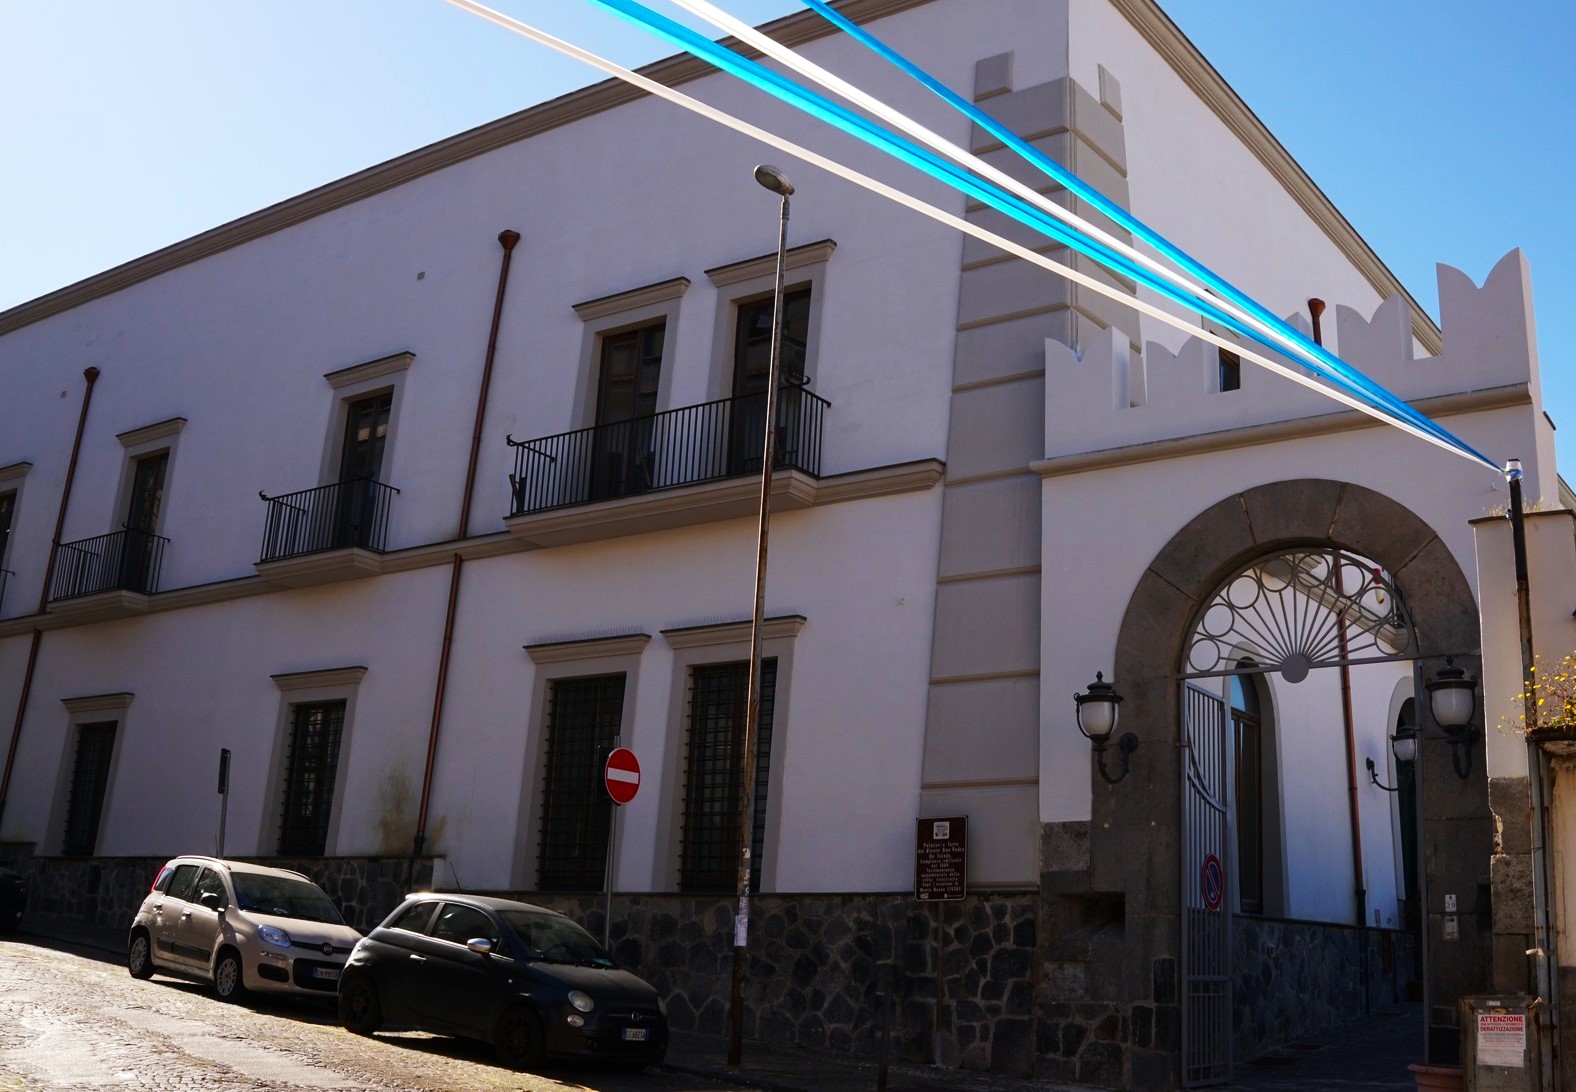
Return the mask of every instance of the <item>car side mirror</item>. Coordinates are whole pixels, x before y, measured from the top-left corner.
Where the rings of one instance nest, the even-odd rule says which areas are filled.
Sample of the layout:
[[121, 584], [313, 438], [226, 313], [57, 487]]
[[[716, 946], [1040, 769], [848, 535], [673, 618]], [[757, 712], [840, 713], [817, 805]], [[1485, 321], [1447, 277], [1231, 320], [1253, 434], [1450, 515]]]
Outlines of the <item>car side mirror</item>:
[[224, 909], [222, 896], [215, 892], [205, 892], [199, 896], [199, 903], [206, 908], [216, 911], [221, 911]]
[[479, 937], [468, 940], [466, 946], [472, 952], [484, 955], [490, 955], [493, 950], [493, 943], [488, 939]]

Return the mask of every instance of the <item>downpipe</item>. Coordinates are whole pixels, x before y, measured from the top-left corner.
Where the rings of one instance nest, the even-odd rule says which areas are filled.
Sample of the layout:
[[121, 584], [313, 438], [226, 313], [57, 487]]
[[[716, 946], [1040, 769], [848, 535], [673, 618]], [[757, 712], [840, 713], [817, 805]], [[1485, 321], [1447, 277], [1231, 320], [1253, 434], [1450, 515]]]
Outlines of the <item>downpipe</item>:
[[[50, 546], [36, 614], [42, 615], [47, 610], [49, 592], [57, 562], [63, 528], [71, 495], [87, 418], [95, 385], [101, 370], [90, 366], [84, 370], [85, 387], [56, 522]], [[3, 817], [8, 798], [8, 792], [42, 639], [42, 630], [36, 626], [33, 630], [16, 712], [3, 772], [0, 776], [0, 822]]]
[[[449, 589], [438, 664], [417, 821], [411, 852], [412, 862], [425, 854], [432, 788], [450, 664], [460, 585], [464, 561], [462, 554], [457, 550], [452, 557]], [[481, 442], [513, 250], [521, 237], [518, 232], [507, 228], [496, 237], [503, 250], [478, 396], [455, 541], [462, 541], [467, 537]]]

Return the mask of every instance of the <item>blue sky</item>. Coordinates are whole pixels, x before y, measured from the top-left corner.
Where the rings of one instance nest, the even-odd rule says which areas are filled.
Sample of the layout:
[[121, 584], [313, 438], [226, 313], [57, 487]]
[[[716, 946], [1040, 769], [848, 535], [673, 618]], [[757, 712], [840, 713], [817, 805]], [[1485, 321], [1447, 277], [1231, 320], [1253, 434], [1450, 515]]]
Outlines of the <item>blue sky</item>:
[[[595, 80], [597, 75], [435, 0], [164, 0], [152, 5], [83, 0], [72, 4], [0, 3], [0, 116], [6, 143], [0, 166], [0, 310], [17, 304], [303, 191]], [[1547, 408], [1556, 421], [1564, 476], [1576, 479], [1576, 313], [1576, 216], [1569, 190], [1576, 175], [1576, 71], [1567, 54], [1576, 37], [1576, 4], [1531, 0], [1489, 6], [1466, 0], [1328, 0], [1314, 7], [1285, 0], [1160, 0], [1164, 7], [1430, 312], [1437, 316], [1434, 262], [1455, 264], [1480, 281], [1503, 252], [1520, 245], [1531, 261]], [[661, 44], [575, 0], [514, 0], [499, 6], [627, 64], [667, 54]], [[800, 8], [799, 0], [721, 0], [731, 12], [757, 23]]]

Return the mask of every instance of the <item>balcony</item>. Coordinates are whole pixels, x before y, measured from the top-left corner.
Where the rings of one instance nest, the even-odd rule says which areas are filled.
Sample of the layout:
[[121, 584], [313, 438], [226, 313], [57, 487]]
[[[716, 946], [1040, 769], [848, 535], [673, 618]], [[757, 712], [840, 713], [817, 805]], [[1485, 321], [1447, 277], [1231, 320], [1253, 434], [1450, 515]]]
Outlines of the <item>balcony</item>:
[[71, 612], [110, 616], [122, 616], [146, 610], [146, 598], [157, 589], [167, 538], [146, 531], [126, 529], [121, 531], [60, 545], [49, 595], [51, 603], [63, 603]]
[[[511, 477], [511, 518], [760, 474], [766, 395], [761, 393], [702, 404], [527, 441], [507, 440], [515, 450], [515, 470]], [[775, 464], [777, 471], [797, 471], [812, 478], [819, 477], [823, 418], [829, 402], [801, 387], [785, 387], [780, 395]]]
[[385, 550], [392, 497], [400, 491], [392, 486], [364, 478], [352, 479], [276, 497], [258, 493], [268, 506], [263, 545], [257, 568], [265, 576], [290, 586], [306, 586], [369, 575], [379, 570], [378, 558]]

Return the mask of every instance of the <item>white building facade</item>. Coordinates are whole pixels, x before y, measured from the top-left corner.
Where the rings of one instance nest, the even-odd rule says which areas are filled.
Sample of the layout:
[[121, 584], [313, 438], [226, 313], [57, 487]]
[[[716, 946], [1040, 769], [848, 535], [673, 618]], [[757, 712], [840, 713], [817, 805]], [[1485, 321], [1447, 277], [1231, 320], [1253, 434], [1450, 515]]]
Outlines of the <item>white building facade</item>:
[[[612, 876], [615, 951], [669, 991], [678, 1025], [720, 1027], [737, 845], [735, 822], [776, 205], [749, 178], [764, 149], [618, 84], [597, 85], [371, 169], [0, 315], [0, 368], [13, 392], [0, 409], [0, 710], [14, 715], [0, 808], [0, 849], [29, 868], [47, 905], [113, 927], [148, 858], [218, 849], [220, 749], [230, 752], [224, 852], [304, 862], [370, 926], [404, 882], [519, 894], [600, 920], [605, 877]], [[836, 180], [784, 162], [795, 183], [785, 306], [787, 370], [766, 603], [767, 708], [757, 793], [760, 896], [752, 938], [774, 980], [752, 973], [748, 1033], [860, 1051], [874, 1042], [881, 990], [898, 991], [900, 1049], [955, 1064], [1150, 1089], [1217, 1080], [1243, 1055], [1425, 984], [1436, 1013], [1488, 983], [1493, 823], [1481, 747], [1460, 779], [1422, 706], [1444, 656], [1479, 670], [1473, 520], [1504, 508], [1495, 477], [1116, 305]], [[1442, 333], [1151, 0], [1002, 0], [985, 18], [966, 0], [850, 0], [844, 11], [1280, 313], [1307, 317], [1312, 296], [1336, 305], [1321, 334], [1337, 353], [1483, 451], [1525, 460], [1530, 497], [1563, 503], [1539, 387], [1526, 264], [1514, 253], [1491, 273], [1441, 270]], [[1270, 642], [1232, 644], [1224, 672], [1191, 670], [1187, 652], [1217, 591], [1299, 550], [1364, 569], [1391, 599], [1375, 661], [1295, 673]], [[1192, 993], [1207, 969], [1186, 947], [1197, 862], [1187, 840], [1184, 700], [1190, 686], [1220, 696], [1229, 733], [1219, 921], [1241, 982], [1212, 1001]], [[1000, 221], [686, 59], [647, 71], [997, 229]], [[970, 895], [958, 905], [913, 901], [915, 819], [967, 816]], [[1127, 778], [1108, 783], [1074, 725], [1072, 699], [1099, 671], [1125, 694], [1121, 729], [1139, 737]], [[774, 24], [777, 37], [898, 103], [916, 94], [808, 14]], [[595, 793], [595, 757], [616, 740], [640, 757], [640, 794], [620, 812], [608, 867], [608, 807]], [[1396, 765], [1388, 741], [1400, 722], [1423, 728], [1419, 774]], [[927, 123], [997, 160], [1001, 150], [954, 118]], [[1460, 900], [1453, 942], [1417, 885]], [[1256, 993], [1243, 984], [1262, 967], [1302, 990]], [[1297, 585], [1314, 613], [1360, 610]], [[105, 890], [81, 898], [85, 861], [104, 865]], [[1424, 927], [1440, 930], [1426, 974], [1417, 949]]]

